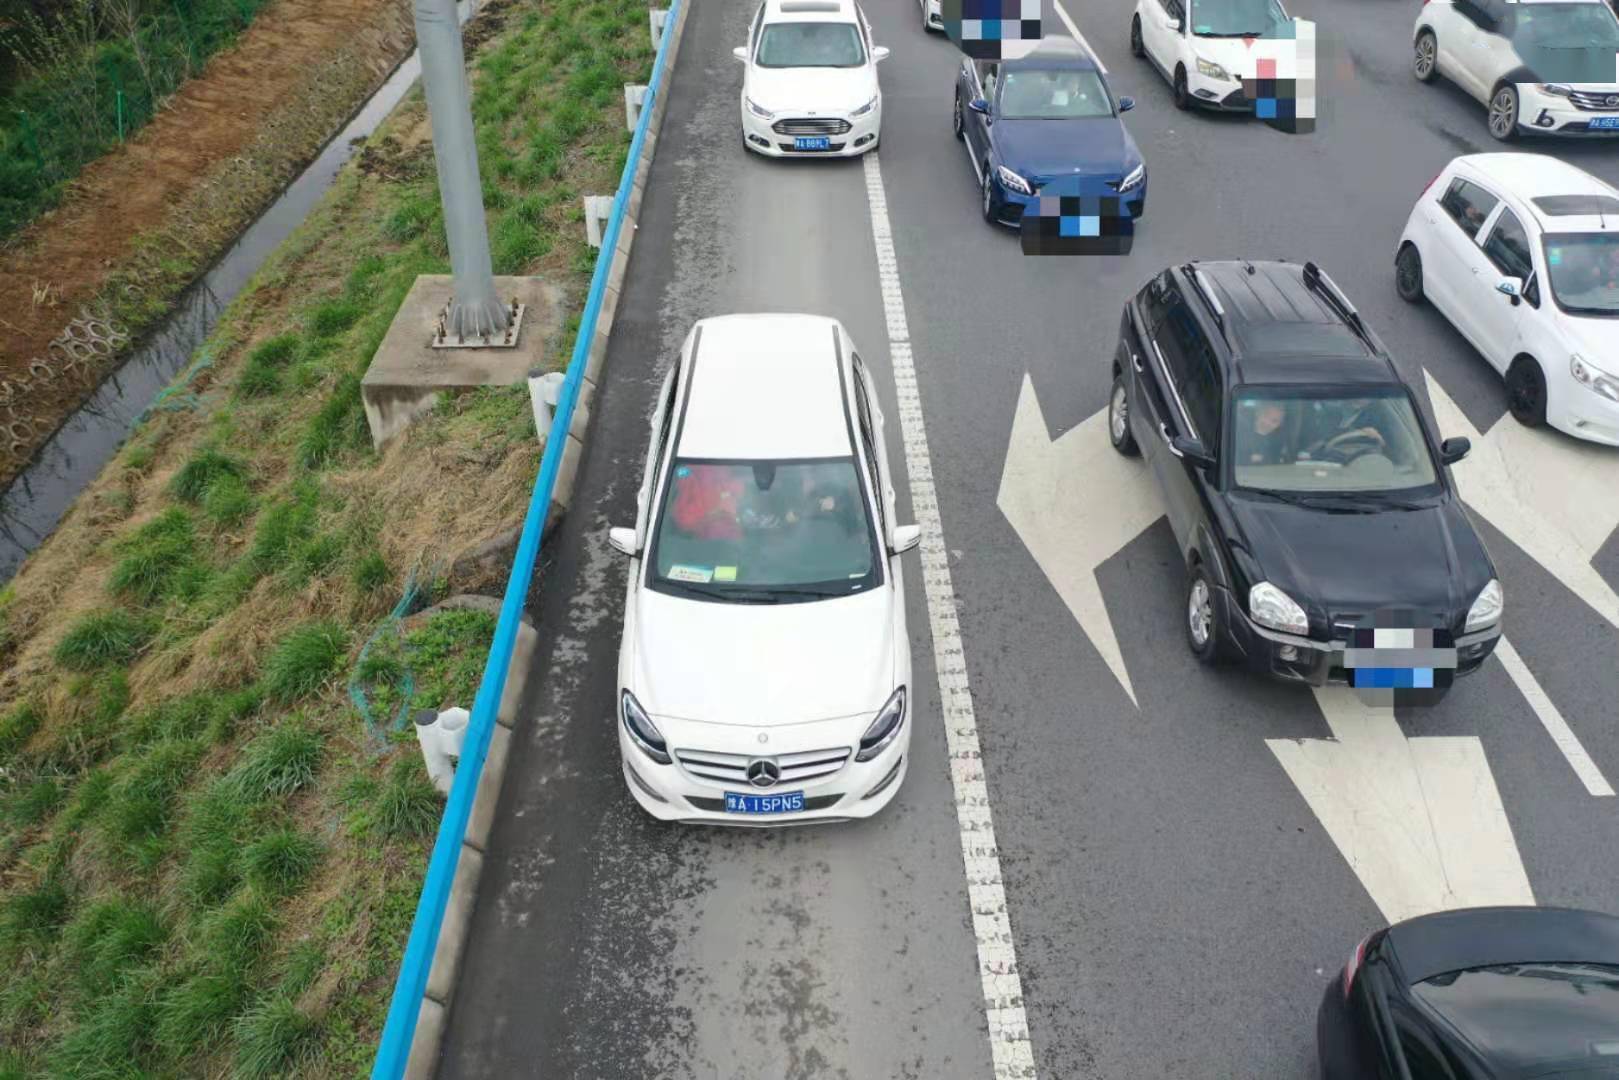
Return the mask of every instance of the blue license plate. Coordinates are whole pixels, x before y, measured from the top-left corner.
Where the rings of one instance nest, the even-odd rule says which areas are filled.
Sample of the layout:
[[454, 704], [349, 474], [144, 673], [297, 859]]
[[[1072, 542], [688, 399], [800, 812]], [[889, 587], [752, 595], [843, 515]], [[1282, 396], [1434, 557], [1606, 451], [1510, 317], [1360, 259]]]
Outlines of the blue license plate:
[[763, 795], [725, 792], [725, 810], [730, 813], [768, 815], [804, 811], [804, 793], [799, 791]]
[[830, 139], [826, 137], [796, 137], [794, 143], [795, 150], [806, 151], [830, 150]]
[[1619, 130], [1619, 116], [1614, 117], [1602, 117], [1594, 118], [1589, 121], [1589, 129], [1615, 130]]
[[1434, 668], [1354, 668], [1352, 672], [1352, 685], [1358, 688], [1414, 689], [1423, 688], [1432, 689], [1435, 685]]

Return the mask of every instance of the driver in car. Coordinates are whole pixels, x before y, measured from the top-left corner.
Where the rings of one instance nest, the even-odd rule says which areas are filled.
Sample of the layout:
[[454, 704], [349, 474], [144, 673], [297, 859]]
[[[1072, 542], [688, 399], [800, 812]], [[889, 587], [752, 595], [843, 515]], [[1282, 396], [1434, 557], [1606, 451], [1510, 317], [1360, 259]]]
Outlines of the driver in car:
[[1259, 406], [1255, 411], [1251, 433], [1246, 441], [1249, 464], [1270, 465], [1283, 464], [1286, 447], [1283, 426], [1285, 411], [1280, 403], [1268, 402]]
[[[1389, 442], [1381, 429], [1382, 419], [1381, 410], [1373, 399], [1354, 399], [1344, 403], [1338, 424], [1311, 444], [1305, 456], [1317, 459], [1334, 456], [1357, 457], [1366, 452], [1382, 453]], [[1350, 449], [1358, 445], [1360, 449], [1356, 452]]]

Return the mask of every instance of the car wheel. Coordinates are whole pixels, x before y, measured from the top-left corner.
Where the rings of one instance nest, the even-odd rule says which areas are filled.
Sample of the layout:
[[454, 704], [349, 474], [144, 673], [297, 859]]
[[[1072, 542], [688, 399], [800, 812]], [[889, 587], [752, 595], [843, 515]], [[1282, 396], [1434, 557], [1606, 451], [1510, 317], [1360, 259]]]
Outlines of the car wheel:
[[955, 97], [953, 108], [953, 129], [955, 137], [959, 140], [964, 140], [964, 121], [961, 97], [958, 91]]
[[1110, 397], [1108, 416], [1108, 430], [1111, 444], [1116, 451], [1127, 457], [1133, 457], [1139, 455], [1139, 449], [1129, 425], [1129, 406], [1127, 386], [1124, 375], [1121, 373], [1114, 378]]
[[1532, 358], [1525, 356], [1515, 360], [1507, 372], [1506, 381], [1509, 408], [1515, 420], [1529, 427], [1538, 427], [1546, 422], [1546, 382], [1539, 364]]
[[1430, 84], [1435, 79], [1437, 70], [1437, 45], [1435, 36], [1432, 31], [1425, 30], [1415, 40], [1414, 51], [1413, 72], [1418, 81]]
[[1186, 593], [1185, 622], [1188, 644], [1193, 654], [1201, 664], [1215, 664], [1221, 657], [1220, 641], [1223, 630], [1219, 622], [1218, 610], [1214, 600], [1214, 589], [1200, 563], [1191, 567]]
[[985, 221], [992, 224], [998, 222], [998, 209], [996, 202], [993, 183], [991, 177], [990, 166], [987, 161], [983, 167], [983, 175], [981, 197], [981, 209]]
[[1514, 86], [1506, 85], [1497, 89], [1489, 104], [1488, 125], [1490, 133], [1495, 139], [1505, 142], [1513, 139], [1517, 136], [1519, 101], [1518, 94]]
[[1183, 111], [1188, 110], [1191, 105], [1186, 73], [1184, 67], [1177, 67], [1174, 77], [1173, 86], [1173, 98], [1175, 107]]
[[1133, 16], [1130, 31], [1130, 47], [1132, 55], [1139, 59], [1145, 57], [1145, 50], [1141, 30], [1141, 24], [1139, 16]]
[[1404, 300], [1411, 303], [1419, 303], [1424, 297], [1421, 257], [1414, 244], [1407, 243], [1400, 250], [1397, 256], [1395, 281], [1398, 294]]

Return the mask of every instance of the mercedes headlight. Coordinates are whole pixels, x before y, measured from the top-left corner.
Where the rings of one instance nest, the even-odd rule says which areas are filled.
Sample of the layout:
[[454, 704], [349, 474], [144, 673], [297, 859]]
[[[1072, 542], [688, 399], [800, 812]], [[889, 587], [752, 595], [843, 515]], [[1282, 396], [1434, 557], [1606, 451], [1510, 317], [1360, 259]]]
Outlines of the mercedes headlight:
[[1575, 381], [1595, 392], [1611, 400], [1619, 402], [1619, 379], [1593, 367], [1578, 354], [1572, 354], [1570, 364], [1570, 371]]
[[868, 102], [853, 111], [849, 114], [851, 118], [855, 118], [863, 116], [871, 112], [876, 106], [879, 100], [879, 96], [874, 96]]
[[1206, 77], [1222, 81], [1231, 81], [1231, 76], [1223, 66], [1198, 57], [1196, 61], [1198, 72]]
[[1303, 635], [1308, 632], [1308, 618], [1302, 607], [1279, 588], [1267, 582], [1262, 582], [1252, 587], [1249, 594], [1249, 611], [1254, 620], [1264, 626], [1280, 631]]
[[775, 113], [769, 110], [764, 109], [750, 98], [744, 98], [747, 109], [756, 116], [765, 120], [770, 120], [774, 118]]
[[672, 760], [663, 737], [631, 692], [625, 689], [621, 697], [623, 721], [631, 739], [642, 752], [659, 764], [670, 764]]
[[1563, 97], [1569, 97], [1571, 94], [1571, 87], [1561, 84], [1537, 84], [1537, 89], [1541, 92], [1545, 94]]
[[1141, 185], [1144, 181], [1146, 176], [1144, 163], [1138, 165], [1127, 174], [1120, 183], [1118, 190], [1122, 193]]
[[1004, 166], [997, 166], [997, 173], [1003, 185], [1014, 191], [1027, 195], [1033, 195], [1033, 189], [1029, 182], [1016, 172]]
[[902, 686], [896, 690], [882, 708], [861, 738], [855, 760], [861, 762], [869, 761], [880, 755], [895, 741], [903, 727], [906, 703], [906, 689]]
[[1500, 620], [1504, 604], [1504, 596], [1502, 588], [1498, 580], [1492, 579], [1480, 592], [1467, 615], [1463, 632], [1471, 633], [1492, 626]]

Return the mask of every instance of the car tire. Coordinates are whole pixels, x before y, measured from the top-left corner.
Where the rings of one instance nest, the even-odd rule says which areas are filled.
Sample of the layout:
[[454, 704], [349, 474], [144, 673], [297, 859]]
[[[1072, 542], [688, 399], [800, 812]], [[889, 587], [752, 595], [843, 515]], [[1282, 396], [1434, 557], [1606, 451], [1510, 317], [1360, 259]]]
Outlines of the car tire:
[[953, 132], [957, 140], [965, 141], [963, 107], [961, 97], [959, 92], [955, 95], [953, 109]]
[[1110, 397], [1108, 415], [1108, 431], [1111, 445], [1120, 454], [1127, 457], [1137, 457], [1140, 451], [1129, 425], [1129, 407], [1127, 383], [1122, 372], [1114, 377]]
[[1173, 81], [1173, 97], [1175, 108], [1184, 111], [1190, 110], [1191, 104], [1185, 68], [1177, 65]]
[[1497, 88], [1491, 99], [1487, 121], [1490, 133], [1497, 141], [1508, 142], [1515, 140], [1518, 133], [1519, 107], [1519, 95], [1514, 85], [1503, 85]]
[[1215, 590], [1201, 563], [1194, 563], [1188, 575], [1183, 620], [1188, 646], [1200, 664], [1211, 665], [1218, 663], [1223, 657], [1222, 644], [1224, 629], [1221, 624], [1218, 606], [1214, 599]]
[[1137, 15], [1132, 17], [1130, 36], [1130, 48], [1132, 56], [1138, 59], [1144, 58], [1146, 54], [1142, 37], [1140, 17]]
[[1546, 381], [1540, 366], [1532, 357], [1520, 356], [1510, 366], [1506, 375], [1506, 384], [1509, 408], [1515, 420], [1528, 427], [1538, 427], [1544, 425], [1546, 420]]
[[1416, 39], [1414, 44], [1413, 73], [1418, 81], [1430, 85], [1437, 76], [1437, 40], [1432, 30], [1424, 30]]
[[991, 224], [998, 224], [998, 208], [995, 197], [990, 164], [985, 162], [983, 168], [983, 177], [981, 185], [981, 211], [985, 221]]
[[1414, 244], [1408, 242], [1400, 249], [1395, 262], [1395, 282], [1397, 291], [1401, 298], [1409, 303], [1419, 303], [1424, 299], [1422, 266], [1420, 254]]

